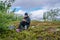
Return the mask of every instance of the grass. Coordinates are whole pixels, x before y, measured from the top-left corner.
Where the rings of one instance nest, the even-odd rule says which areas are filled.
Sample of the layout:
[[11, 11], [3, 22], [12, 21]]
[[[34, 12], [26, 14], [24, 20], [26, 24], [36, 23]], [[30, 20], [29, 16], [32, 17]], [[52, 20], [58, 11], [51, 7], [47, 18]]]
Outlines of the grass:
[[[29, 29], [28, 30], [24, 30], [21, 32], [17, 33], [16, 30], [10, 30], [5, 33], [0, 34], [0, 40], [60, 40], [60, 23], [58, 22], [37, 22], [39, 21], [35, 22], [37, 21], [32, 21]], [[12, 24], [16, 26], [17, 29], [19, 25], [19, 21], [15, 21], [10, 24]]]

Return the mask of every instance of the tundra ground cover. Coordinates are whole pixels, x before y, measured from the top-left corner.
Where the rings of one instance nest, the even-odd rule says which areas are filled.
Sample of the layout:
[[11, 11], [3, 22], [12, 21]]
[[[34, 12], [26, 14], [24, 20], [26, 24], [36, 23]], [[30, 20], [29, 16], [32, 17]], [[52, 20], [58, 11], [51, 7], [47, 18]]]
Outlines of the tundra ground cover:
[[[60, 24], [59, 26], [60, 23], [58, 21], [57, 23], [53, 22], [54, 23], [48, 22], [32, 22], [30, 28], [28, 30], [24, 30], [21, 32], [17, 33], [16, 30], [9, 30], [4, 33], [1, 33], [0, 36], [0, 40], [60, 40]], [[19, 22], [15, 21], [17, 22], [14, 22], [15, 26], [18, 27]], [[50, 25], [50, 23], [51, 23], [51, 24]], [[37, 24], [38, 24], [38, 25], [37, 26]], [[40, 27], [40, 25], [41, 25], [41, 26]]]

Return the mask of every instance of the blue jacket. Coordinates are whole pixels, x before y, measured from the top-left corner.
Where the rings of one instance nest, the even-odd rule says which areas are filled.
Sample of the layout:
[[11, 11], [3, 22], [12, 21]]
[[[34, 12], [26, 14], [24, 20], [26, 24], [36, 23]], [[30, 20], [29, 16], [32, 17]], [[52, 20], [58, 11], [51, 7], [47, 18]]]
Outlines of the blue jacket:
[[25, 18], [27, 26], [28, 25], [29, 25], [31, 20], [28, 16], [27, 18]]

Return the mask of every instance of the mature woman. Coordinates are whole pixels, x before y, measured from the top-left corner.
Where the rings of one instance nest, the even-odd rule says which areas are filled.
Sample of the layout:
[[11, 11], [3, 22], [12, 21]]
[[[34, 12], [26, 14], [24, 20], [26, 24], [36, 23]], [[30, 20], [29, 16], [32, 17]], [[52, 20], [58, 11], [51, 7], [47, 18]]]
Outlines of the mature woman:
[[23, 20], [20, 22], [19, 28], [20, 30], [28, 28], [26, 29], [28, 29], [30, 25], [30, 17], [29, 19], [28, 13], [25, 13]]

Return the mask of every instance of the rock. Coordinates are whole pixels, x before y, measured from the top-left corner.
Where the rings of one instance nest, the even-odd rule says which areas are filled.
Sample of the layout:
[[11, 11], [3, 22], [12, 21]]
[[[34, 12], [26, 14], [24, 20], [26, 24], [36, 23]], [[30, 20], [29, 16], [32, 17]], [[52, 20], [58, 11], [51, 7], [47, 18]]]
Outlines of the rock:
[[35, 26], [32, 26], [33, 29]]
[[56, 29], [56, 31], [60, 31], [60, 29]]
[[15, 29], [15, 27], [16, 26], [12, 25], [8, 27], [10, 31], [11, 30]]

